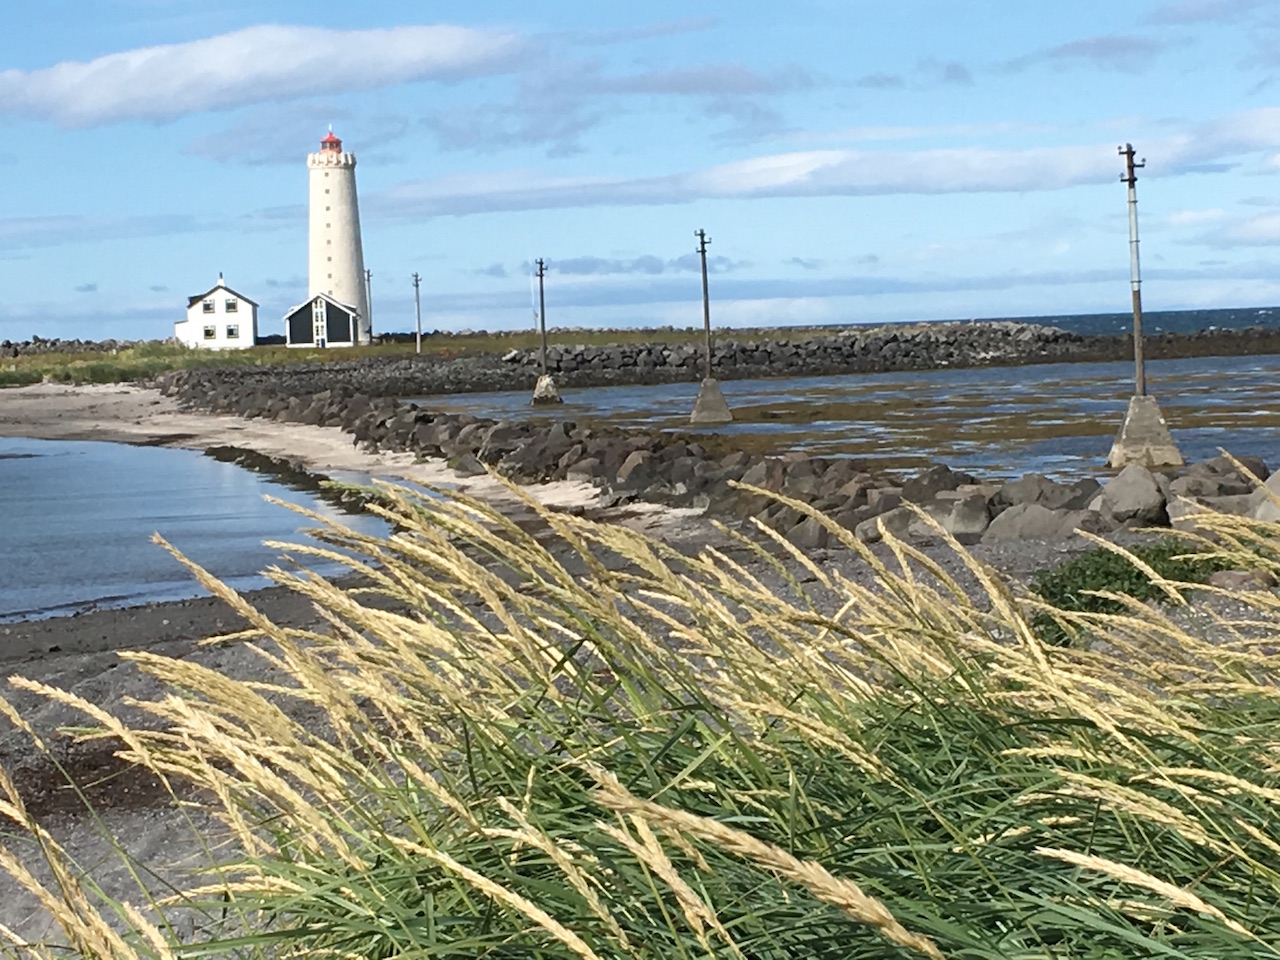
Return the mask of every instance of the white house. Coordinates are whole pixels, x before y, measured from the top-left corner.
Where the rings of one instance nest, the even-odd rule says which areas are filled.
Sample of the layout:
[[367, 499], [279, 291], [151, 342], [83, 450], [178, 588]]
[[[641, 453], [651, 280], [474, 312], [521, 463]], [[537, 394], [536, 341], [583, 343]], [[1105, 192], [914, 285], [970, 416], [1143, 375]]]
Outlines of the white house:
[[317, 293], [308, 300], [289, 309], [285, 316], [286, 342], [289, 347], [350, 347], [359, 343], [360, 329], [358, 307], [343, 303], [324, 293]]
[[205, 293], [189, 297], [186, 319], [175, 324], [174, 335], [177, 340], [188, 347], [221, 350], [250, 348], [255, 345], [258, 334], [258, 304], [227, 287], [220, 272], [216, 286]]

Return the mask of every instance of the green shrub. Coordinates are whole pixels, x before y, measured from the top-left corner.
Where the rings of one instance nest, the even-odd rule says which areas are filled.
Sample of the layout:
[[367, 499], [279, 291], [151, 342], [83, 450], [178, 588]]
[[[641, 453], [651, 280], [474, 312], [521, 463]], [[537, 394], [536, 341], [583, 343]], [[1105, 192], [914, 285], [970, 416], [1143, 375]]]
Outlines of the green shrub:
[[[1146, 573], [1124, 556], [1100, 547], [1082, 554], [1056, 567], [1039, 571], [1031, 580], [1031, 589], [1045, 601], [1064, 611], [1115, 614], [1127, 609], [1122, 602], [1093, 594], [1102, 591], [1127, 595], [1142, 601], [1163, 600], [1168, 596]], [[1195, 546], [1173, 537], [1167, 537], [1153, 544], [1138, 546], [1129, 551], [1164, 579], [1184, 583], [1205, 583], [1214, 572], [1231, 568], [1234, 563], [1221, 557], [1199, 555]], [[1047, 642], [1060, 643], [1069, 639], [1065, 630], [1049, 614], [1039, 614], [1033, 622], [1037, 630]]]

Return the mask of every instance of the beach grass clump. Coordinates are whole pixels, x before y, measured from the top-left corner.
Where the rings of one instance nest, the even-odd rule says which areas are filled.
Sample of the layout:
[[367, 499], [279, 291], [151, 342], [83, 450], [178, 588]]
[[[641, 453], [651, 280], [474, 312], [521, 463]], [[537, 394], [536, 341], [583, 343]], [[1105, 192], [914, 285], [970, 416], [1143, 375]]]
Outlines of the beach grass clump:
[[[951, 541], [966, 570], [963, 584], [915, 547], [885, 536], [895, 561], [887, 564], [831, 523], [875, 573], [870, 584], [818, 566], [800, 553], [705, 550], [691, 558], [621, 527], [539, 510], [547, 529], [538, 535], [480, 503], [387, 487], [379, 507], [398, 532], [380, 539], [326, 524], [327, 548], [289, 546], [292, 555], [342, 557], [366, 585], [344, 588], [304, 570], [275, 569], [271, 576], [314, 601], [326, 627], [304, 631], [275, 624], [194, 566], [202, 582], [241, 611], [248, 628], [211, 642], [251, 644], [262, 655], [262, 675], [241, 682], [189, 661], [138, 651], [123, 656], [163, 683], [166, 694], [139, 705], [153, 721], [136, 730], [82, 702], [94, 735], [115, 738], [124, 757], [152, 769], [183, 801], [215, 811], [231, 844], [209, 835], [210, 869], [193, 888], [125, 914], [90, 896], [54, 844], [43, 844], [66, 883], [46, 897], [75, 955], [578, 958], [1245, 958], [1280, 954], [1280, 687], [1276, 596], [1248, 593], [1249, 621], [1215, 620], [1202, 634], [1135, 600], [1121, 612], [1071, 611], [1060, 615], [1108, 641], [1094, 650], [1045, 644], [1031, 624], [1048, 602], [1016, 592]], [[1232, 517], [1204, 519], [1224, 557], [1280, 536], [1280, 527]], [[0, 813], [38, 831], [10, 788]], [[1156, 584], [1178, 603], [1188, 586], [1156, 575]]]

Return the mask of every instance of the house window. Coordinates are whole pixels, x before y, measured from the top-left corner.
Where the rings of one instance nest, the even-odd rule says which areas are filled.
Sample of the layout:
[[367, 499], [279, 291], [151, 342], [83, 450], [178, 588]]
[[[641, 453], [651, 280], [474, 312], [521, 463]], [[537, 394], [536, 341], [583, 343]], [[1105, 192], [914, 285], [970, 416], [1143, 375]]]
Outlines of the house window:
[[210, 325], [203, 327], [203, 338], [206, 340], [212, 340], [216, 339], [216, 326]]
[[203, 301], [202, 310], [203, 308], [203, 313], [209, 314], [215, 312], [215, 305], [213, 299], [207, 299]]
[[238, 301], [235, 299], [227, 299], [225, 302], [225, 312], [229, 313], [238, 312]]
[[239, 339], [239, 329], [238, 325], [231, 324], [233, 325], [227, 325], [226, 330], [226, 339]]

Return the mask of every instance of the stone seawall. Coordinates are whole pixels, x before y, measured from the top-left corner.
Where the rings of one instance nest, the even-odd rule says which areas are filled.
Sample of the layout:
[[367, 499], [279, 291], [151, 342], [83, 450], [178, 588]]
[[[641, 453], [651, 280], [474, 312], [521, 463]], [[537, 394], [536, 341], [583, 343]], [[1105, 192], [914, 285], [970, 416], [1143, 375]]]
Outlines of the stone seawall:
[[[1096, 340], [1042, 325], [1000, 321], [979, 323], [900, 324], [869, 328], [852, 328], [828, 335], [801, 339], [743, 339], [720, 336], [713, 341], [713, 369], [716, 377], [730, 379], [764, 376], [794, 376], [1044, 362], [1075, 357], [1098, 347]], [[660, 382], [700, 379], [706, 360], [702, 343], [669, 344], [665, 343], [597, 346], [549, 346], [548, 369], [562, 383], [570, 386], [612, 382]], [[540, 353], [536, 350], [511, 350], [502, 360], [516, 369], [535, 371], [540, 367]]]
[[[198, 370], [162, 375], [157, 385], [185, 406], [211, 412], [340, 428], [365, 448], [443, 459], [461, 475], [477, 475], [490, 468], [523, 484], [570, 478], [599, 486], [602, 506], [614, 506], [637, 500], [700, 509], [731, 521], [759, 522], [802, 549], [824, 548], [836, 534], [820, 520], [791, 505], [736, 487], [737, 481], [803, 502], [864, 541], [879, 540], [883, 527], [902, 537], [929, 538], [944, 530], [965, 542], [1063, 538], [1080, 527], [1101, 534], [1128, 527], [1194, 523], [1195, 502], [1233, 513], [1258, 515], [1273, 506], [1254, 478], [1267, 478], [1267, 466], [1255, 458], [1244, 458], [1245, 473], [1223, 458], [1189, 466], [1178, 475], [1155, 474], [1133, 465], [1105, 485], [1090, 477], [1065, 485], [1034, 474], [1014, 479], [976, 478], [939, 464], [911, 477], [892, 476], [851, 459], [792, 453], [773, 458], [734, 448], [733, 438], [617, 429], [572, 421], [495, 420], [439, 411], [341, 385], [314, 391], [303, 390], [303, 373], [290, 378], [257, 377], [234, 383]], [[1268, 482], [1280, 493], [1280, 473]]]

